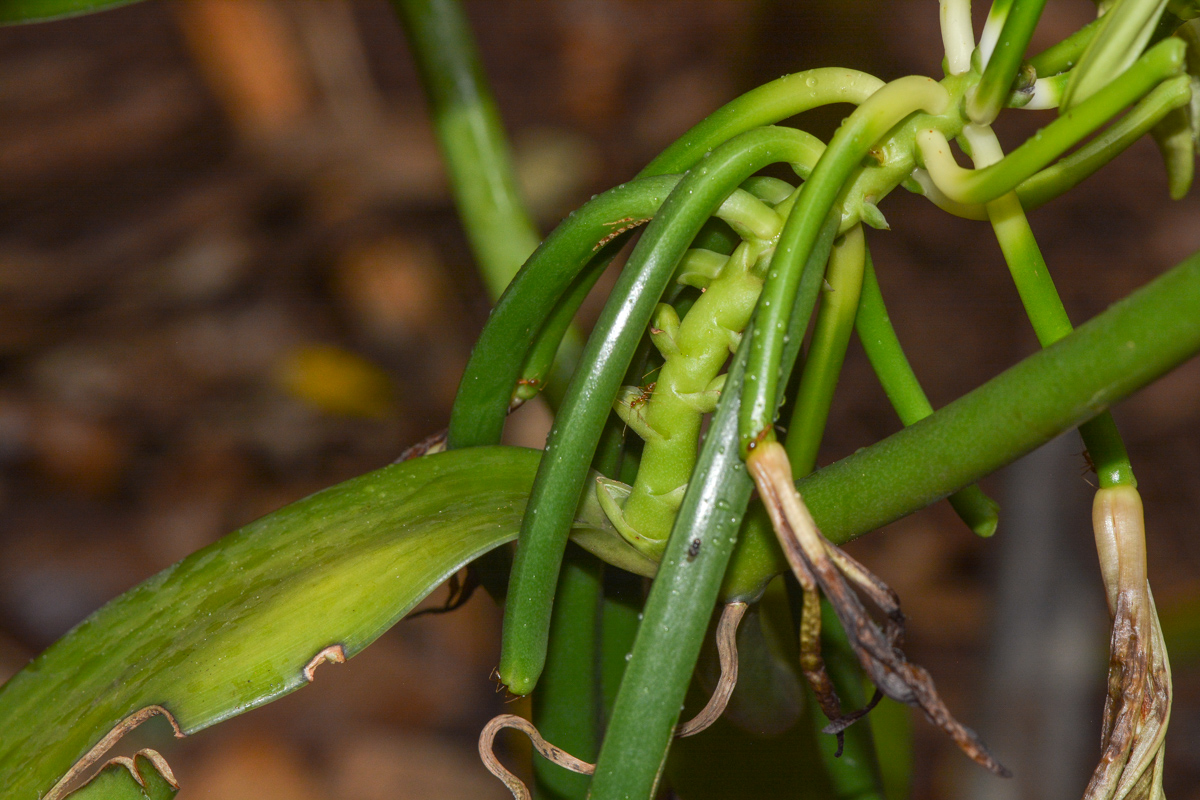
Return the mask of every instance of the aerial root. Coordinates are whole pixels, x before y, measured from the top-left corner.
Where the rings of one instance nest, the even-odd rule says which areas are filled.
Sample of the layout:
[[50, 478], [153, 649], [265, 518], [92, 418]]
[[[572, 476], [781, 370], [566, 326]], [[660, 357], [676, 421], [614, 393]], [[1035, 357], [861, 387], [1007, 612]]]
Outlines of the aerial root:
[[[958, 722], [950, 713], [936, 691], [928, 671], [908, 662], [898, 647], [903, 637], [903, 618], [897, 596], [885, 583], [826, 539], [818, 529], [794, 485], [790, 463], [783, 447], [776, 442], [765, 442], [757, 446], [746, 463], [769, 514], [783, 551], [804, 592], [804, 608], [801, 624], [801, 666], [831, 724], [827, 729], [840, 736], [847, 726], [863, 716], [876, 701], [861, 711], [843, 716], [819, 652], [820, 616], [818, 586], [833, 608], [861, 664], [879, 692], [898, 701], [920, 707], [930, 721], [944, 730], [969, 757], [994, 773], [1007, 778], [1011, 774], [988, 751], [975, 733]], [[887, 617], [884, 630], [867, 613], [855, 589], [867, 596]]]
[[[87, 752], [76, 761], [72, 766], [46, 794], [42, 800], [60, 800], [67, 795], [67, 788], [93, 765], [127, 733], [155, 715], [163, 715], [173, 727], [175, 738], [183, 738], [185, 734], [172, 714], [161, 705], [150, 705], [128, 715], [118, 723]], [[160, 755], [157, 760], [151, 759], [156, 765], [162, 760]], [[163, 777], [170, 773], [169, 767]], [[169, 780], [175, 780], [172, 775]]]
[[345, 663], [346, 659], [344, 648], [341, 644], [334, 644], [326, 647], [316, 654], [303, 669], [302, 673], [308, 683], [312, 683], [315, 678], [315, 671], [321, 664], [328, 663], [335, 663], [340, 664]]
[[482, 730], [479, 740], [479, 753], [486, 768], [506, 785], [516, 800], [532, 800], [532, 796], [526, 785], [516, 776], [505, 768], [494, 754], [494, 741], [498, 732], [505, 728], [513, 728], [524, 732], [530, 739], [538, 754], [555, 764], [576, 773], [587, 775], [593, 774], [595, 769], [594, 765], [576, 758], [563, 750], [545, 741], [533, 724], [519, 715], [503, 714], [492, 719]]
[[1136, 489], [1127, 485], [1098, 489], [1093, 510], [1095, 537], [1113, 623], [1110, 644], [1108, 692], [1104, 710], [1102, 733], [1102, 755], [1085, 792], [1084, 800], [1128, 800], [1161, 797], [1165, 738], [1173, 693], [1171, 673], [1159, 620], [1146, 575], [1145, 531], [1142, 504]]
[[745, 602], [735, 601], [725, 605], [718, 624], [716, 636], [721, 673], [717, 686], [705, 707], [692, 719], [680, 726], [674, 735], [678, 738], [684, 738], [697, 734], [714, 724], [724, 711], [737, 683], [738, 675], [737, 631], [748, 606]]

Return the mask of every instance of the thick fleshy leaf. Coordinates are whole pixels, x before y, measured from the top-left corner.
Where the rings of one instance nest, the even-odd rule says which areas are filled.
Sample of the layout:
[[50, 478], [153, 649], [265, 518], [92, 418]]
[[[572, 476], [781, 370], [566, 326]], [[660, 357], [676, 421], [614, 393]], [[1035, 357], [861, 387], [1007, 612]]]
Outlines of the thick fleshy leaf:
[[515, 537], [538, 460], [538, 451], [496, 447], [442, 453], [393, 465], [310, 496], [243, 528], [176, 564], [101, 608], [0, 688], [0, 775], [4, 775], [4, 798], [31, 800], [43, 796], [75, 762], [131, 713], [156, 705], [172, 714], [182, 733], [191, 733], [304, 686], [317, 663], [354, 656], [457, 570], [481, 554]]
[[0, 23], [4, 24], [37, 21], [69, 16], [81, 15], [132, 3], [139, 0], [0, 0]]

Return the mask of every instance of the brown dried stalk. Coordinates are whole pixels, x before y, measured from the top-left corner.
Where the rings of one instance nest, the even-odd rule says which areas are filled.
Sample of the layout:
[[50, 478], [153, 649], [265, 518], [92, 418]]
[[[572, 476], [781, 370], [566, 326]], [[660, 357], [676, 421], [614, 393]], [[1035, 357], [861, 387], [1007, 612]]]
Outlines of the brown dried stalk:
[[1109, 686], [1102, 727], [1102, 756], [1085, 793], [1085, 800], [1154, 800], [1163, 796], [1162, 781], [1165, 736], [1169, 719], [1172, 690], [1170, 669], [1157, 613], [1147, 579], [1143, 507], [1137, 490], [1129, 485], [1097, 490], [1093, 507], [1094, 532], [1113, 625], [1110, 647]]
[[[881, 693], [898, 701], [920, 707], [931, 722], [944, 730], [970, 758], [999, 776], [1010, 777], [1010, 773], [990, 754], [975, 733], [955, 720], [939, 697], [927, 670], [908, 662], [899, 648], [903, 635], [903, 619], [897, 596], [886, 584], [828, 540], [819, 531], [794, 485], [790, 463], [783, 447], [774, 441], [758, 445], [746, 462], [770, 516], [784, 553], [804, 592], [803, 618], [801, 624], [801, 666], [831, 724], [827, 730], [838, 733], [870, 708], [844, 717], [819, 652], [820, 617], [818, 587], [830, 601], [864, 669]], [[866, 595], [888, 618], [883, 630], [867, 612], [854, 589]]]

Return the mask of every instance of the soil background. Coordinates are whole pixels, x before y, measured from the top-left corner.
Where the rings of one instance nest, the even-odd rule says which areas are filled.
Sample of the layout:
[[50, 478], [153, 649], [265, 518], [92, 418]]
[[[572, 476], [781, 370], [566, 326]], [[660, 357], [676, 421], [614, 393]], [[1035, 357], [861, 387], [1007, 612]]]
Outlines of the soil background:
[[[402, 33], [385, 1], [152, 0], [89, 17], [0, 29], [0, 680], [7, 677], [105, 601], [236, 527], [316, 490], [391, 462], [405, 447], [444, 426], [462, 368], [489, 307], [458, 224]], [[1098, 752], [1107, 626], [1088, 517], [1091, 475], [1074, 436], [984, 482], [1004, 508], [995, 539], [975, 539], [946, 507], [934, 507], [860, 540], [851, 550], [899, 591], [910, 619], [910, 657], [929, 668], [952, 709], [984, 735], [1019, 777], [1004, 785], [978, 774], [944, 737], [914, 713], [914, 797], [1048, 797], [1081, 793]], [[467, 3], [531, 205], [545, 231], [591, 195], [625, 180], [692, 124], [741, 92], [783, 74], [817, 66], [853, 66], [889, 79], [913, 72], [939, 76], [942, 57], [934, 2], [492, 0]], [[403, 622], [349, 664], [324, 668], [313, 687], [180, 743], [161, 743], [189, 798], [506, 797], [473, 753], [478, 728], [503, 706], [488, 678], [498, 654], [499, 612], [482, 592], [457, 614]], [[892, 228], [868, 235], [892, 319], [936, 408], [978, 385], [1037, 348], [988, 227], [947, 216], [900, 189], [881, 206]], [[1200, 797], [1200, 545], [1200, 362], [1193, 361], [1116, 408], [1146, 500], [1152, 580], [1172, 652], [1177, 699], [1168, 739], [1168, 796]], [[1171, 203], [1156, 148], [1144, 140], [1069, 195], [1030, 215], [1071, 317], [1082, 322], [1200, 248], [1200, 194]], [[852, 344], [820, 462], [826, 464], [898, 429], [857, 342]], [[1053, 43], [1086, 22], [1094, 6], [1084, 0], [1049, 3], [1035, 45]], [[1009, 113], [999, 131], [1010, 148], [1052, 118], [1051, 113]], [[537, 445], [548, 416], [535, 406], [513, 421], [511, 441]], [[846, 110], [814, 112], [799, 123], [826, 140]], [[585, 327], [600, 309], [599, 294], [583, 311]]]

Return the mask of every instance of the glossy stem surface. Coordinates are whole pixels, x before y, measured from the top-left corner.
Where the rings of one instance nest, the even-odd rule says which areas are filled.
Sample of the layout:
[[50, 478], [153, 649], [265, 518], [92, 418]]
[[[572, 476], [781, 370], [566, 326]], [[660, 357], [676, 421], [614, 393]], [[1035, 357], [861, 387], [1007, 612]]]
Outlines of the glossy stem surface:
[[923, 420], [812, 474], [796, 483], [822, 532], [837, 544], [895, 520], [929, 504], [1011, 462], [1058, 435], [1103, 413], [1111, 404], [1159, 377], [1200, 350], [1200, 254], [1196, 254], [1076, 329], [1074, 333], [1036, 353]]
[[728, 374], [726, 387], [703, 444], [693, 478], [689, 485], [650, 593], [598, 760], [588, 797], [596, 800], [652, 799], [708, 625], [753, 486], [735, 446], [740, 393], [749, 341], [744, 338]]
[[472, 351], [451, 412], [448, 441], [453, 448], [499, 443], [513, 392], [537, 334], [578, 277], [599, 254], [597, 246], [629, 220], [654, 216], [679, 179], [673, 175], [638, 180], [609, 190], [578, 209], [546, 238], [518, 273], [498, 301]]
[[617, 282], [585, 348], [580, 363], [549, 436], [519, 537], [506, 608], [499, 675], [514, 694], [527, 694], [536, 683], [543, 667], [554, 588], [563, 551], [600, 433], [621, 385], [621, 380], [655, 308], [686, 249], [704, 223], [741, 182], [768, 164], [781, 162], [806, 164], [810, 153], [810, 137], [792, 129], [768, 127], [744, 133], [714, 151], [701, 168], [691, 170], [677, 185], [647, 228]]
[[784, 76], [747, 92], [711, 114], [691, 129], [665, 150], [640, 172], [640, 176], [681, 173], [697, 164], [705, 154], [735, 136], [758, 126], [771, 125], [816, 107], [837, 103], [860, 104], [885, 84], [881, 80], [864, 72], [838, 68], [819, 68]]

